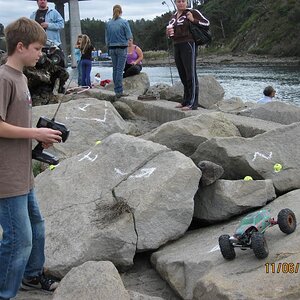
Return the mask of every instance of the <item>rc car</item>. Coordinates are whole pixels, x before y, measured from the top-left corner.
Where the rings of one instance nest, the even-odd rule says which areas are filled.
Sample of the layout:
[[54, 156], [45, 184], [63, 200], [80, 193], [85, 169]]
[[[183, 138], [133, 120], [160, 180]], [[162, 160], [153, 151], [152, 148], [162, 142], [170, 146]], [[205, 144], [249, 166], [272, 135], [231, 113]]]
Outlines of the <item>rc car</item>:
[[222, 254], [225, 259], [230, 260], [236, 258], [235, 247], [239, 247], [241, 250], [252, 249], [256, 257], [260, 259], [266, 258], [269, 253], [264, 234], [268, 228], [278, 224], [281, 231], [287, 234], [290, 234], [295, 231], [297, 224], [295, 215], [293, 211], [287, 208], [281, 210], [278, 214], [277, 220], [271, 217], [270, 210], [264, 209], [246, 215], [240, 222], [232, 237], [226, 234], [219, 237], [219, 246]]

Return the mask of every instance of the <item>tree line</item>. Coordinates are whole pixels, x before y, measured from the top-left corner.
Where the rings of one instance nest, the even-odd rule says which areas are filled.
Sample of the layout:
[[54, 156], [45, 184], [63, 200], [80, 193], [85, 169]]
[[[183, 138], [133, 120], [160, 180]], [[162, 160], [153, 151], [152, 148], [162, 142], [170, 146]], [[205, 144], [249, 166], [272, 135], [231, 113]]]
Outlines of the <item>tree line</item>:
[[[154, 20], [148, 20], [142, 19], [134, 21], [128, 19], [134, 38], [134, 42], [140, 46], [144, 51], [153, 50], [166, 50], [168, 47], [168, 42], [165, 35], [165, 28], [172, 13], [165, 13], [164, 15], [156, 17]], [[82, 33], [88, 35], [96, 49], [100, 49], [105, 53], [107, 49], [105, 42], [105, 28], [106, 24], [104, 21], [93, 19], [88, 18], [81, 20], [81, 25]], [[66, 36], [66, 41], [69, 48], [70, 46], [69, 21], [65, 24]]]
[[[132, 20], [128, 20], [134, 37], [134, 42], [140, 46], [144, 51], [154, 50], [168, 50], [170, 46], [170, 41], [167, 40], [165, 33], [165, 29], [171, 16], [174, 12], [176, 7], [174, 0], [169, 0], [172, 4], [171, 6], [167, 5], [169, 11], [162, 15], [157, 17], [152, 20], [146, 20], [143, 18], [139, 20], [134, 21]], [[105, 22], [94, 18], [88, 18], [81, 20], [82, 33], [88, 35], [92, 41], [93, 45], [98, 49], [100, 49], [104, 52], [106, 52], [107, 48], [105, 44]], [[204, 5], [211, 0], [193, 0], [192, 3], [193, 7], [198, 8]], [[70, 39], [69, 28], [70, 24], [68, 20], [65, 27], [66, 33], [66, 40], [68, 47], [69, 52], [70, 50]], [[162, 4], [167, 4], [168, 1], [163, 1]]]
[[[300, 56], [300, 0], [258, 0], [254, 1], [244, 0], [191, 0], [193, 7], [200, 10], [210, 21], [210, 29], [212, 33], [213, 39], [212, 43], [208, 46], [207, 51], [224, 52], [241, 52], [259, 54], [269, 54], [277, 56]], [[169, 0], [161, 2], [166, 4], [171, 10], [151, 20], [140, 19], [135, 21], [129, 20], [135, 41], [144, 51], [153, 50], [169, 50], [171, 42], [167, 40], [165, 34], [165, 28], [174, 10], [175, 5], [173, 0]], [[81, 20], [82, 32], [89, 35], [96, 48], [106, 52], [107, 50], [105, 43], [105, 22], [93, 18]], [[66, 25], [67, 36], [67, 44], [69, 44], [69, 21]], [[172, 5], [167, 5], [171, 1]]]

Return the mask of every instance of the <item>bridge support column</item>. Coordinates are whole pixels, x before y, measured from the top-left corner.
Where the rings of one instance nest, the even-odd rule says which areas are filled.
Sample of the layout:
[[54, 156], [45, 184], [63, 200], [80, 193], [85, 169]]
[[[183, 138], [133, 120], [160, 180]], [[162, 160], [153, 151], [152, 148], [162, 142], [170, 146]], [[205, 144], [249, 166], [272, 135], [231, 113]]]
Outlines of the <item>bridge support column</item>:
[[[62, 43], [62, 48], [65, 54], [65, 59], [67, 63], [67, 59], [68, 53], [67, 55], [66, 38], [65, 29], [63, 29], [60, 31], [60, 35]], [[55, 1], [55, 9], [60, 13], [64, 20], [65, 20], [64, 7], [64, 3]]]
[[71, 63], [72, 67], [76, 67], [77, 65], [76, 60], [74, 54], [74, 48], [77, 40], [77, 36], [82, 33], [81, 32], [81, 27], [79, 9], [79, 5], [78, 0], [69, 0], [69, 8], [70, 28], [70, 46], [72, 62]]

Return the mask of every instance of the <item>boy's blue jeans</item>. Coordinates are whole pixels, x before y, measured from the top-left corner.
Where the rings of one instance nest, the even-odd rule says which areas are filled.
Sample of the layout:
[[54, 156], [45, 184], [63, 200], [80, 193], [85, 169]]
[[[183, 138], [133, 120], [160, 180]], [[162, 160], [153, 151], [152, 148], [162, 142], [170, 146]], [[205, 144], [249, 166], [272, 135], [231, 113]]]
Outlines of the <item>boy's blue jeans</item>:
[[23, 277], [33, 277], [41, 275], [45, 260], [44, 254], [45, 234], [44, 220], [40, 212], [38, 204], [35, 195], [34, 190], [30, 190], [29, 194], [14, 197], [4, 198], [0, 198], [0, 224], [3, 230], [3, 236], [0, 242], [0, 299], [9, 299], [15, 297], [20, 286]]
[[123, 72], [124, 70], [127, 57], [127, 48], [117, 48], [113, 49], [109, 49], [109, 53], [111, 57], [112, 61], [113, 69], [113, 74], [114, 90], [116, 94], [122, 94], [123, 92], [123, 86], [122, 82], [123, 78]]

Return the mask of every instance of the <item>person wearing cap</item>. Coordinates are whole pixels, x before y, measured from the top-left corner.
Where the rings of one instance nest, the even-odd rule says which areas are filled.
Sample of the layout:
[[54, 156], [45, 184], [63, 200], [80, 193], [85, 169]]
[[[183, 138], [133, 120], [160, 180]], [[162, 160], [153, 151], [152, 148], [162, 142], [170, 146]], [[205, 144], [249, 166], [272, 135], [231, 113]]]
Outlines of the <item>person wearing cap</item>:
[[275, 96], [276, 91], [275, 90], [272, 86], [268, 86], [264, 89], [263, 94], [265, 95], [256, 102], [259, 104], [264, 104], [272, 101]]

